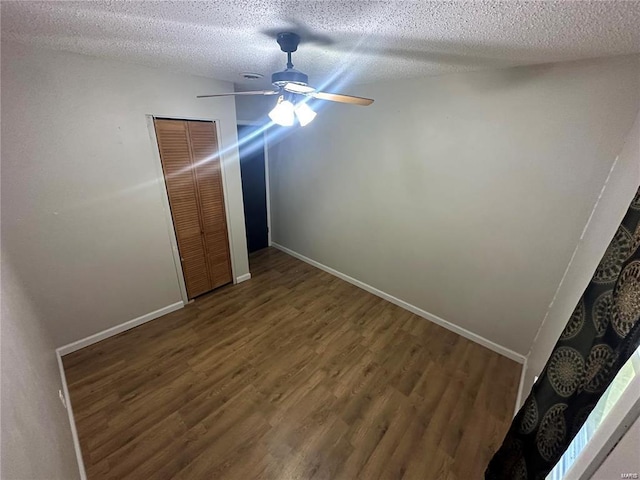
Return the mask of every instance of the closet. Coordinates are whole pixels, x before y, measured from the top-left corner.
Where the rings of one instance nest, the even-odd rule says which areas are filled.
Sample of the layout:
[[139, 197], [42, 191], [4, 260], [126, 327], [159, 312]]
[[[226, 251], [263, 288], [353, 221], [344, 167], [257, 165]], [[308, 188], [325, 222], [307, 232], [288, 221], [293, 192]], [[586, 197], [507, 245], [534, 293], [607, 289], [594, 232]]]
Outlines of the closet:
[[232, 276], [220, 161], [215, 123], [208, 121], [192, 121], [156, 118], [154, 123], [165, 181], [188, 297], [193, 298], [232, 281]]

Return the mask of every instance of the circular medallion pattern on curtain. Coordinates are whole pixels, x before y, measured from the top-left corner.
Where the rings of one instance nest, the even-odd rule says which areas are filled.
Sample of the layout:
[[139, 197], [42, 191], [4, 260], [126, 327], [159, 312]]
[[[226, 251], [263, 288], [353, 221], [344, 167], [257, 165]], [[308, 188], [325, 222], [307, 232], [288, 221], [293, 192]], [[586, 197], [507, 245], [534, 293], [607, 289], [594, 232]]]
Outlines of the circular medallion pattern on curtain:
[[596, 283], [609, 283], [615, 281], [620, 273], [622, 265], [632, 252], [633, 239], [631, 234], [624, 226], [620, 226], [605, 253], [593, 276], [592, 281]]
[[517, 463], [514, 468], [513, 477], [514, 480], [528, 480], [527, 468], [525, 459], [524, 458], [520, 458], [520, 459]]
[[564, 412], [567, 408], [567, 404], [560, 403], [549, 408], [541, 420], [540, 427], [536, 436], [536, 445], [541, 456], [547, 461], [551, 461], [557, 457], [561, 451], [562, 446], [567, 432], [566, 424], [564, 416]]
[[640, 261], [633, 261], [626, 266], [621, 274], [613, 294], [612, 326], [617, 334], [623, 338], [627, 336], [640, 317]]
[[592, 348], [588, 356], [586, 364], [586, 371], [584, 376], [583, 389], [588, 392], [593, 393], [601, 391], [608, 382], [612, 366], [615, 362], [616, 356], [612, 348], [606, 344], [598, 344]]
[[640, 224], [638, 225], [637, 225], [633, 234], [631, 250], [630, 254], [631, 253], [635, 252], [635, 251], [640, 245]]
[[534, 397], [529, 397], [524, 406], [524, 413], [521, 420], [519, 431], [523, 434], [529, 434], [534, 430], [538, 423], [538, 416], [539, 416], [537, 403]]
[[561, 339], [564, 340], [571, 338], [578, 334], [581, 330], [583, 326], [585, 319], [585, 309], [584, 300], [580, 298], [580, 300], [573, 312], [569, 321], [561, 335]]
[[549, 362], [547, 374], [551, 385], [556, 393], [563, 397], [567, 397], [574, 393], [582, 381], [584, 373], [584, 359], [578, 351], [570, 347], [559, 347], [553, 354]]
[[613, 303], [612, 290], [607, 290], [598, 297], [594, 303], [592, 311], [592, 319], [596, 332], [596, 337], [601, 337], [605, 334], [609, 321], [611, 310]]

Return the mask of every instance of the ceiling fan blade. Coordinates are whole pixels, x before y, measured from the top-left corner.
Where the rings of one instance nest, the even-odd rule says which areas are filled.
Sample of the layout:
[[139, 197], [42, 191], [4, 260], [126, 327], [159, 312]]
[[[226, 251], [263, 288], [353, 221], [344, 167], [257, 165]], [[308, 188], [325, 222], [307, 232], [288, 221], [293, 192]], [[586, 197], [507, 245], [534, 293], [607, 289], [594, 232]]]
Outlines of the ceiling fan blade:
[[315, 98], [322, 100], [332, 101], [342, 103], [346, 103], [361, 106], [367, 106], [373, 103], [375, 100], [366, 98], [347, 95], [330, 93], [324, 92], [319, 92], [317, 91], [310, 94], [309, 95]]
[[274, 95], [279, 93], [278, 91], [264, 90], [259, 91], [248, 91], [242, 92], [224, 93], [220, 94], [202, 95], [197, 96], [197, 98], [201, 98], [220, 97], [227, 96], [250, 95]]

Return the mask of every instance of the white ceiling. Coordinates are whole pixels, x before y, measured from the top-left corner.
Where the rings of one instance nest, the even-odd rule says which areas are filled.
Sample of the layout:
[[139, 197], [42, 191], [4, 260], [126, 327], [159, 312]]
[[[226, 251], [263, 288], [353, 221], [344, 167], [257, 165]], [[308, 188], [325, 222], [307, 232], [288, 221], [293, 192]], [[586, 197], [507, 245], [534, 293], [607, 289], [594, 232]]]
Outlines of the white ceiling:
[[274, 40], [275, 32], [291, 29], [301, 34], [304, 42], [294, 59], [295, 66], [310, 75], [310, 83], [318, 86], [337, 78], [359, 83], [505, 66], [553, 62], [640, 52], [640, 2], [589, 1], [529, 2], [516, 1], [453, 2], [335, 1], [231, 0], [216, 2], [151, 1], [37, 2], [2, 2], [2, 38], [47, 47], [193, 73], [234, 82], [241, 89], [268, 85], [268, 81], [246, 82], [238, 74], [245, 71], [262, 73], [268, 78], [271, 72], [284, 68], [285, 57]]

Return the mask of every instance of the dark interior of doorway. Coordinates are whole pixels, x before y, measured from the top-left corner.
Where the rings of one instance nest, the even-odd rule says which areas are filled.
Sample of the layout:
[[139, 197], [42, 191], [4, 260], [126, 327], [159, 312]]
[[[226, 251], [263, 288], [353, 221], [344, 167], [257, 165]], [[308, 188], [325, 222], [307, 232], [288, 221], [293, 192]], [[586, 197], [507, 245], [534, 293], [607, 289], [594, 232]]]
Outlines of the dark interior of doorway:
[[242, 182], [243, 199], [247, 244], [249, 253], [268, 247], [268, 234], [265, 167], [264, 137], [259, 127], [253, 126], [238, 125], [239, 150]]

